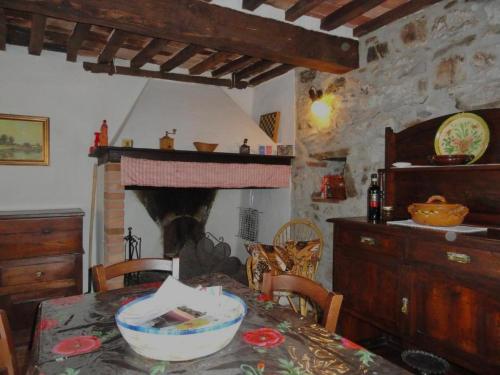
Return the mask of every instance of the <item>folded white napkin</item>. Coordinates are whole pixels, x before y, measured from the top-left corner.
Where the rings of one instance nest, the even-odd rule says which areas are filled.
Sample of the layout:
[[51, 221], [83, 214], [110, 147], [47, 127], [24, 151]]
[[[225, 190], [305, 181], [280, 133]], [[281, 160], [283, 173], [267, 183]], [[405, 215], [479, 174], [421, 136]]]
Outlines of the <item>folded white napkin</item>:
[[193, 288], [188, 286], [169, 276], [163, 283], [154, 295], [150, 298], [140, 301], [136, 303], [121, 314], [120, 318], [126, 323], [134, 325], [141, 325], [156, 318], [161, 316], [174, 309], [181, 306], [185, 306], [191, 309], [208, 314], [216, 315], [220, 309], [221, 299], [221, 287], [209, 288]]

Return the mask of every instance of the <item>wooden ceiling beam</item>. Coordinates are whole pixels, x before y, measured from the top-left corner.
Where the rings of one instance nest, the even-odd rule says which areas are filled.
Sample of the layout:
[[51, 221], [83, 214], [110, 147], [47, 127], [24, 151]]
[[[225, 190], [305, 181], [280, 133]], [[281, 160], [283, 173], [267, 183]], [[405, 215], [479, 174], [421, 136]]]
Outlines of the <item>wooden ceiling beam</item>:
[[117, 52], [120, 48], [127, 37], [126, 33], [120, 30], [115, 29], [109, 36], [108, 40], [106, 45], [98, 57], [98, 63], [110, 63], [114, 58]]
[[231, 79], [224, 79], [200, 76], [193, 76], [185, 74], [181, 74], [130, 68], [121, 66], [115, 66], [111, 64], [101, 64], [88, 62], [84, 62], [83, 66], [85, 70], [94, 73], [105, 73], [111, 75], [115, 74], [133, 76], [154, 78], [185, 82], [222, 86], [230, 88], [237, 88], [242, 89], [248, 86], [247, 82], [242, 81], [236, 83], [234, 87]]
[[274, 62], [267, 60], [262, 60], [245, 68], [235, 73], [235, 80], [238, 81], [242, 80], [265, 71], [275, 64]]
[[416, 12], [426, 7], [441, 1], [442, 0], [411, 0], [411, 1], [389, 11], [376, 18], [364, 23], [357, 27], [353, 31], [353, 36], [359, 37], [378, 29], [386, 25], [406, 16]]
[[215, 67], [221, 63], [227, 60], [232, 54], [225, 52], [215, 52], [207, 58], [202, 61], [189, 69], [189, 73], [194, 75], [198, 75], [203, 73]]
[[267, 0], [243, 0], [242, 7], [244, 9], [248, 10], [253, 11], [256, 9], [266, 1]]
[[229, 74], [242, 69], [258, 61], [260, 59], [247, 56], [243, 56], [232, 61], [226, 64], [211, 72], [212, 76], [216, 78], [221, 77], [227, 74]]
[[44, 37], [46, 25], [46, 16], [38, 14], [32, 14], [32, 24], [30, 34], [30, 40], [28, 48], [29, 54], [36, 55], [40, 55], [43, 48]]
[[340, 8], [331, 13], [325, 17], [321, 21], [321, 29], [329, 31], [334, 29], [348, 22], [384, 2], [386, 0], [353, 0]]
[[26, 12], [41, 14], [49, 17], [113, 28], [132, 33], [190, 44], [202, 45], [213, 50], [226, 51], [323, 71], [335, 73], [342, 73], [358, 67], [358, 44], [356, 40], [304, 29], [292, 24], [247, 13], [197, 0], [73, 0], [69, 1], [53, 0], [0, 0], [0, 7]]
[[7, 25], [5, 15], [3, 8], [0, 8], [0, 50], [5, 50], [6, 48]]
[[292, 22], [296, 20], [310, 11], [321, 3], [326, 0], [299, 0], [292, 6], [286, 10], [285, 15], [285, 20]]
[[204, 50], [204, 47], [198, 45], [190, 44], [160, 66], [160, 71], [167, 72], [181, 65], [198, 53]]
[[281, 64], [283, 65], [278, 66], [263, 73], [254, 77], [248, 82], [249, 86], [255, 86], [260, 84], [271, 79], [286, 73], [294, 68], [294, 66], [286, 64]]
[[77, 23], [74, 28], [72, 34], [69, 38], [67, 43], [67, 47], [66, 52], [67, 50], [66, 60], [68, 61], [75, 62], [77, 59], [78, 50], [79, 50], [83, 42], [87, 37], [91, 27], [91, 25], [87, 24]]
[[147, 63], [155, 56], [160, 52], [166, 49], [167, 45], [168, 45], [169, 41], [162, 39], [154, 38], [132, 59], [130, 64], [131, 68], [136, 69], [140, 68]]

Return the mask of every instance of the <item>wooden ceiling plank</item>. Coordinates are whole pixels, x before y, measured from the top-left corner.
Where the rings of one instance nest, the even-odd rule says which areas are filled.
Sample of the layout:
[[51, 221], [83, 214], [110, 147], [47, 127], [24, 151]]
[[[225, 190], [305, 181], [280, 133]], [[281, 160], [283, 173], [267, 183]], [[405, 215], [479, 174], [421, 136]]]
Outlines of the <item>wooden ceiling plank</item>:
[[245, 68], [235, 73], [235, 81], [239, 81], [257, 74], [261, 73], [269, 68], [276, 63], [273, 62], [268, 60], [262, 60]]
[[253, 11], [256, 9], [266, 1], [267, 0], [243, 0], [242, 7], [244, 9], [248, 10]]
[[0, 7], [26, 12], [36, 13], [55, 18], [113, 28], [132, 33], [190, 44], [202, 45], [214, 50], [231, 52], [332, 73], [343, 73], [359, 67], [358, 42], [352, 39], [309, 30], [282, 21], [266, 18], [197, 0], [140, 0], [73, 0], [69, 1], [53, 0], [0, 0]]
[[[114, 66], [110, 64], [101, 64], [88, 62], [84, 62], [83, 65], [84, 69], [93, 73], [104, 73], [112, 75], [114, 74], [134, 76], [146, 77], [170, 80], [183, 82], [187, 82], [221, 86], [232, 88], [232, 80], [200, 76], [195, 76], [184, 74], [171, 73], [159, 71], [155, 71], [140, 69], [136, 69], [120, 66]], [[247, 82], [242, 81], [236, 83], [236, 88], [247, 88]]]
[[286, 10], [285, 15], [285, 20], [292, 22], [296, 20], [310, 11], [321, 3], [326, 0], [299, 0], [292, 6]]
[[279, 66], [278, 66], [263, 73], [254, 77], [248, 82], [249, 86], [255, 86], [260, 84], [271, 79], [286, 73], [294, 68], [294, 66], [292, 65], [287, 64], [283, 64]]
[[98, 63], [110, 63], [114, 58], [117, 52], [120, 49], [128, 34], [120, 30], [114, 29], [108, 38], [107, 44], [101, 52], [98, 57]]
[[130, 64], [132, 69], [137, 69], [141, 67], [147, 63], [155, 56], [162, 51], [165, 50], [169, 42], [169, 41], [162, 39], [154, 38], [132, 59]]
[[331, 13], [325, 17], [321, 21], [321, 29], [329, 31], [334, 29], [367, 12], [380, 4], [386, 0], [353, 0], [340, 8]]
[[38, 14], [32, 14], [32, 24], [30, 34], [30, 40], [28, 48], [29, 54], [36, 55], [40, 55], [43, 48], [44, 37], [46, 25], [46, 16]]
[[389, 11], [385, 13], [380, 16], [360, 25], [353, 30], [353, 36], [359, 37], [378, 29], [386, 25], [406, 16], [416, 12], [426, 7], [441, 1], [442, 0], [413, 0]]
[[160, 66], [160, 70], [163, 72], [167, 72], [181, 65], [198, 53], [204, 50], [204, 47], [198, 45], [190, 44]]
[[213, 68], [228, 59], [232, 54], [225, 52], [215, 52], [207, 58], [202, 61], [189, 69], [189, 73], [194, 75], [198, 75], [203, 73]]
[[224, 76], [224, 75], [232, 73], [239, 70], [243, 69], [249, 65], [255, 63], [260, 59], [248, 56], [243, 56], [232, 61], [222, 66], [217, 69], [212, 71], [212, 76], [216, 78]]
[[5, 50], [6, 48], [6, 40], [7, 30], [7, 26], [4, 9], [0, 7], [0, 50]]
[[67, 61], [76, 62], [77, 58], [78, 52], [83, 42], [87, 37], [91, 27], [91, 25], [87, 24], [77, 23], [74, 28], [72, 34], [69, 38], [67, 44], [67, 54], [66, 59]]

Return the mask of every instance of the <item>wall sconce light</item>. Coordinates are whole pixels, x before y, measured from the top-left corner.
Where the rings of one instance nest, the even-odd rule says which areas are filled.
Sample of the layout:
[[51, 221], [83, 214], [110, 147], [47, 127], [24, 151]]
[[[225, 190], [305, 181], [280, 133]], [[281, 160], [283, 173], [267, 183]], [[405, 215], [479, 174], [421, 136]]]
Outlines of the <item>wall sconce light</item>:
[[309, 96], [312, 102], [311, 109], [312, 112], [315, 117], [320, 120], [325, 121], [330, 117], [331, 109], [327, 102], [323, 96], [323, 91], [312, 87], [309, 89]]
[[323, 91], [321, 90], [319, 90], [313, 87], [312, 86], [309, 90], [309, 95], [310, 99], [314, 102], [321, 99], [323, 95]]

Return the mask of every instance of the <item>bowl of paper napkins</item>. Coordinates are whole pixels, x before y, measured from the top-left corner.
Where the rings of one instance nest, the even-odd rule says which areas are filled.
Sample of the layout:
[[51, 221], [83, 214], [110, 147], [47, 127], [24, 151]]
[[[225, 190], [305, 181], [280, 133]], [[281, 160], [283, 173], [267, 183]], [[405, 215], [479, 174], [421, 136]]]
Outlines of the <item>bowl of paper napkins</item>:
[[169, 276], [156, 293], [150, 294], [136, 299], [121, 307], [114, 316], [121, 334], [135, 352], [149, 358], [168, 361], [183, 361], [201, 357], [211, 354], [225, 347], [232, 339], [238, 330], [247, 310], [245, 303], [239, 297], [227, 292], [223, 292], [221, 287], [193, 288], [186, 285]]

